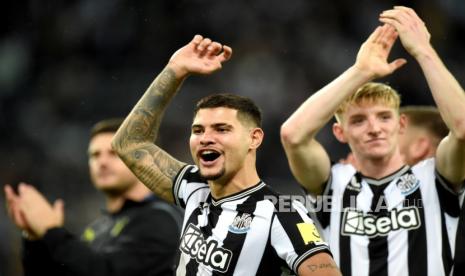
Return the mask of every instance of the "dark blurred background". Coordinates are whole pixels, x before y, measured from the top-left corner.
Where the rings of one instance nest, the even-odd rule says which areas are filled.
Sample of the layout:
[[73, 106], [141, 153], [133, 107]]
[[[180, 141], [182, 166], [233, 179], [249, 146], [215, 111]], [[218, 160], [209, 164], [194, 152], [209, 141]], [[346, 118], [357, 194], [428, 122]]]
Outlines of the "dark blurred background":
[[[66, 227], [78, 234], [87, 223], [97, 216], [103, 206], [103, 197], [94, 190], [89, 180], [86, 154], [89, 127], [100, 119], [126, 115], [154, 78], [162, 69], [173, 52], [188, 42], [198, 33], [231, 46], [234, 51], [233, 57], [220, 72], [210, 76], [190, 77], [169, 108], [162, 126], [160, 143], [179, 159], [190, 162], [188, 139], [193, 107], [196, 100], [210, 93], [229, 92], [249, 96], [258, 102], [264, 113], [265, 142], [259, 152], [258, 167], [262, 178], [283, 193], [299, 193], [288, 167], [279, 139], [280, 124], [309, 96], [334, 78], [353, 63], [360, 45], [378, 24], [378, 13], [397, 4], [412, 6], [426, 23], [432, 36], [432, 43], [459, 82], [465, 85], [465, 0], [397, 1], [368, 0], [350, 1], [271, 0], [241, 1], [210, 1], [206, 0], [174, 1], [80, 0], [52, 1], [9, 1], [2, 3], [0, 23], [0, 185], [22, 181], [36, 185], [51, 200], [63, 198], [66, 204]], [[403, 68], [385, 80], [401, 92], [404, 104], [434, 104], [417, 63], [397, 43], [391, 57], [406, 57], [410, 62]], [[20, 234], [7, 218], [3, 193], [0, 199], [0, 276], [20, 275]], [[347, 154], [347, 148], [337, 143], [327, 126], [318, 137], [328, 148], [334, 161]]]

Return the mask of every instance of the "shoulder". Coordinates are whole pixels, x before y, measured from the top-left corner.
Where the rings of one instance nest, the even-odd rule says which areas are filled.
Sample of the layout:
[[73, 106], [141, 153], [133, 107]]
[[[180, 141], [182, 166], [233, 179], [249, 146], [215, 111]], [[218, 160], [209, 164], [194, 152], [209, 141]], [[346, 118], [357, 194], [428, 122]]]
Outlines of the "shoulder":
[[[328, 185], [326, 190], [329, 188], [333, 190], [334, 191], [339, 191], [337, 190], [343, 191], [344, 188], [350, 181], [356, 173], [357, 172], [355, 168], [353, 166], [349, 164], [336, 163], [332, 165], [331, 170], [330, 178], [328, 180]], [[327, 194], [327, 191], [324, 193]]]

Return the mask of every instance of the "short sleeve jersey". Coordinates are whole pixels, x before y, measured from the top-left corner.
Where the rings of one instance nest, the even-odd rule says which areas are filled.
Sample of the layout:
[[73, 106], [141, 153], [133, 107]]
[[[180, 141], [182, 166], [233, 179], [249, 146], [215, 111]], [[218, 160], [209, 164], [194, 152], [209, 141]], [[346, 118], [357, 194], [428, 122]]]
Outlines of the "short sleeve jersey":
[[174, 198], [177, 204], [185, 209], [185, 214], [179, 250], [180, 254], [177, 267], [177, 275], [291, 275], [295, 273], [302, 262], [313, 255], [322, 252], [330, 253], [327, 245], [320, 237], [304, 206], [298, 202], [289, 202], [293, 211], [281, 212], [276, 208], [276, 200], [280, 196], [262, 181], [247, 189], [220, 199], [212, 198], [209, 186], [206, 181], [202, 179], [196, 166], [188, 165], [183, 168], [175, 179], [173, 187]]

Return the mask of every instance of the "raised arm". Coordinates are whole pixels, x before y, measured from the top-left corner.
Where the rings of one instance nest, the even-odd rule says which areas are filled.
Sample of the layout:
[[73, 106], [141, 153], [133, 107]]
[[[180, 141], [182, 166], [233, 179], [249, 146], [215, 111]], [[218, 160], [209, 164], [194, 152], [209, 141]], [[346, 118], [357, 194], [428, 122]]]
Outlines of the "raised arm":
[[399, 34], [400, 39], [404, 47], [418, 62], [424, 74], [435, 101], [443, 119], [450, 130], [449, 135], [443, 139], [437, 150], [436, 157], [436, 166], [439, 173], [447, 179], [453, 185], [452, 189], [459, 190], [465, 178], [465, 94], [463, 89], [451, 73], [447, 69], [430, 43], [430, 35], [424, 23], [411, 8], [397, 6], [392, 9], [385, 11], [380, 15], [380, 21], [394, 26]]
[[390, 63], [387, 60], [391, 49], [398, 35], [392, 26], [385, 25], [377, 28], [362, 45], [358, 53], [355, 64], [330, 83], [307, 99], [281, 127], [281, 139], [292, 171], [298, 182], [306, 188], [309, 192], [317, 195], [323, 193], [324, 183], [328, 178], [330, 170], [330, 160], [325, 150], [315, 139], [316, 134], [332, 117], [341, 103], [361, 86], [372, 79], [390, 74], [405, 63], [405, 59], [398, 59]]
[[168, 104], [180, 87], [185, 78], [191, 73], [204, 74], [210, 74], [220, 69], [223, 63], [229, 59], [232, 53], [231, 48], [212, 41], [197, 34], [191, 42], [177, 51], [171, 58], [168, 64], [152, 83], [128, 116], [114, 137], [112, 143], [113, 148], [127, 165], [142, 182], [158, 196], [172, 203], [173, 199], [171, 189], [173, 180], [178, 171], [183, 167], [184, 163], [178, 161], [155, 144], [162, 117]]

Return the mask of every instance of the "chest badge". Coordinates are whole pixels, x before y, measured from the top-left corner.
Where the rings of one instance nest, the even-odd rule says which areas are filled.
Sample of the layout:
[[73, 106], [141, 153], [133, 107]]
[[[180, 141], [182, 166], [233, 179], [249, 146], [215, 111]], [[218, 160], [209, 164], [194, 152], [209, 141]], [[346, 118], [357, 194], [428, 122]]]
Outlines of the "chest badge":
[[412, 193], [419, 188], [419, 181], [415, 176], [413, 173], [408, 173], [403, 175], [398, 179], [397, 185], [400, 190], [402, 195], [406, 196]]
[[253, 219], [252, 215], [247, 213], [241, 213], [243, 214], [238, 214], [234, 219], [231, 225], [229, 225], [229, 231], [233, 233], [240, 234], [246, 233], [250, 228], [250, 225]]

